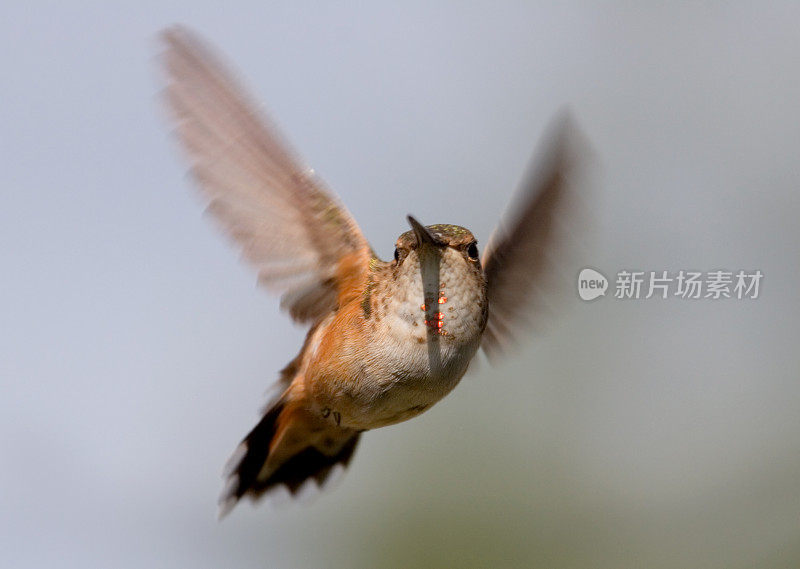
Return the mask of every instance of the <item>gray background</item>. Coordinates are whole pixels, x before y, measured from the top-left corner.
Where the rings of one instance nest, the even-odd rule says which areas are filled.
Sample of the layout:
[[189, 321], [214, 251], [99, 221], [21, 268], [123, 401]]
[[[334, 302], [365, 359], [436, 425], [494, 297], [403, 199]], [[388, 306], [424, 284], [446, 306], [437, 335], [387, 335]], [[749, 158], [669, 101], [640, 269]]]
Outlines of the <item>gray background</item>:
[[[0, 40], [0, 286], [2, 313], [0, 333], [0, 565], [7, 567], [502, 567], [796, 567], [800, 562], [800, 426], [798, 263], [800, 112], [800, 8], [794, 3], [706, 3], [694, 7], [639, 3], [426, 3], [274, 3], [15, 3], [3, 6]], [[525, 341], [520, 356], [469, 375], [447, 400], [416, 420], [367, 434], [341, 485], [305, 507], [240, 506], [221, 524], [214, 517], [221, 465], [257, 417], [262, 394], [300, 345], [304, 331], [292, 326], [203, 216], [158, 104], [157, 31], [176, 21], [195, 27], [227, 55], [303, 156], [344, 200], [381, 256], [388, 258], [407, 214], [469, 226], [484, 244], [548, 120], [569, 104], [599, 157], [592, 265], [604, 270], [760, 269], [765, 275], [759, 300], [657, 300], [580, 302], [574, 295], [547, 334]]]

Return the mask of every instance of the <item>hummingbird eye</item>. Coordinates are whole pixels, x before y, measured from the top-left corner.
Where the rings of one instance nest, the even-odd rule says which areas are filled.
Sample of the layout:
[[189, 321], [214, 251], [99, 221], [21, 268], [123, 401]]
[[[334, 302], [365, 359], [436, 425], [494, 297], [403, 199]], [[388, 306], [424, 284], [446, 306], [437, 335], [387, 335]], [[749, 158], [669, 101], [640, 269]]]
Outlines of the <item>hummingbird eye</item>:
[[398, 248], [395, 248], [394, 253], [394, 260], [399, 263], [400, 257], [400, 253]]
[[479, 257], [479, 254], [476, 242], [472, 242], [468, 247], [467, 249], [467, 253], [470, 259], [474, 261], [477, 261]]

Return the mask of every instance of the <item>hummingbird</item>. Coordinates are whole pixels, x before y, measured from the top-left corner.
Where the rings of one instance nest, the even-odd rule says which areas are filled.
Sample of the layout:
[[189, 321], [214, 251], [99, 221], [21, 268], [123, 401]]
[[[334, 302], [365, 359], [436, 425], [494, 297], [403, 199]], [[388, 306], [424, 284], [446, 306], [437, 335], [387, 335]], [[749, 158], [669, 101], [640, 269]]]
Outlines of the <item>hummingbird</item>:
[[281, 295], [281, 305], [295, 321], [310, 327], [300, 352], [280, 371], [275, 393], [255, 427], [241, 441], [225, 469], [226, 485], [219, 502], [223, 516], [244, 496], [256, 500], [283, 486], [294, 496], [307, 484], [323, 485], [334, 469], [348, 466], [363, 432], [408, 420], [430, 409], [459, 383], [480, 348], [492, 360], [503, 353], [546, 302], [545, 285], [552, 273], [552, 257], [558, 254], [558, 229], [573, 207], [579, 154], [571, 142], [577, 133], [569, 116], [556, 120], [545, 139], [544, 150], [522, 182], [515, 201], [492, 234], [482, 254], [471, 230], [452, 224], [425, 225], [412, 215], [406, 217], [410, 228], [397, 237], [393, 258], [386, 262], [377, 256], [350, 213], [326, 186], [298, 157], [206, 43], [186, 28], [176, 27], [163, 31], [166, 104], [179, 139], [192, 164], [191, 171], [207, 203], [210, 214], [257, 271], [259, 284]]

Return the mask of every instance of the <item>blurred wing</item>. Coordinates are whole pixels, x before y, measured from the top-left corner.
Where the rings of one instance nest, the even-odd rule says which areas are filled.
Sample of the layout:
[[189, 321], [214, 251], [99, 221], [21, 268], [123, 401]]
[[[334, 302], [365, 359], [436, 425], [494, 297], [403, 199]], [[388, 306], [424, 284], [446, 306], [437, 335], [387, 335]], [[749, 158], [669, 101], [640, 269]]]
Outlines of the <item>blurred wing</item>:
[[164, 31], [163, 38], [167, 46], [164, 62], [168, 78], [167, 97], [168, 107], [177, 124], [177, 133], [192, 162], [192, 171], [209, 203], [208, 210], [241, 249], [245, 258], [258, 269], [259, 283], [283, 295], [281, 305], [298, 321], [316, 320], [335, 307], [337, 292], [336, 271], [344, 257], [371, 256], [369, 245], [351, 215], [295, 157], [272, 125], [262, 116], [226, 70], [196, 36], [181, 27]]
[[489, 317], [481, 346], [491, 361], [510, 345], [521, 330], [548, 311], [559, 292], [569, 289], [578, 267], [568, 267], [572, 245], [582, 221], [580, 203], [576, 191], [579, 185], [580, 163], [588, 148], [581, 149], [577, 129], [569, 116], [565, 115], [555, 121], [544, 140], [543, 150], [531, 165], [525, 175], [512, 205], [494, 231], [484, 251], [482, 262], [486, 278], [489, 304]]

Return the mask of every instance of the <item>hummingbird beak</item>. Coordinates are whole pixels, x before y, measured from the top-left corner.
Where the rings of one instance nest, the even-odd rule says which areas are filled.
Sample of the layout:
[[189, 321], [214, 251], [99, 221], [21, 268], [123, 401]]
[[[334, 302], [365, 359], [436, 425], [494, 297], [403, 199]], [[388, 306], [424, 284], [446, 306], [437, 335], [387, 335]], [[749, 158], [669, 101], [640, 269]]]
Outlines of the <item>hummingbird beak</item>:
[[407, 219], [417, 239], [418, 245], [428, 244], [431, 245], [443, 245], [443, 243], [432, 234], [429, 229], [424, 226], [412, 216], [408, 214]]

